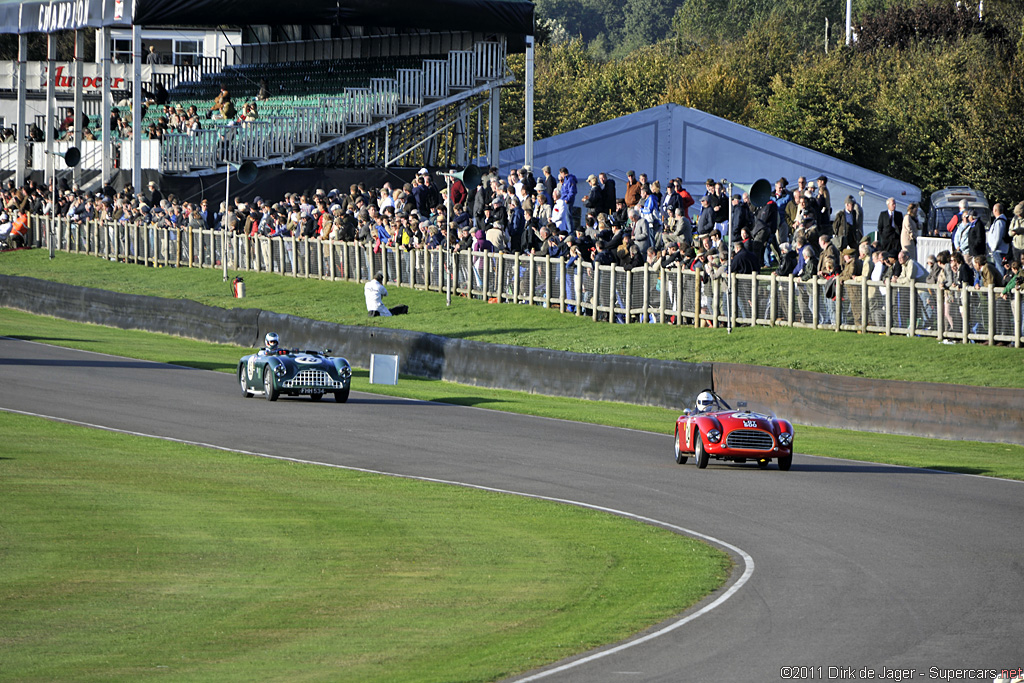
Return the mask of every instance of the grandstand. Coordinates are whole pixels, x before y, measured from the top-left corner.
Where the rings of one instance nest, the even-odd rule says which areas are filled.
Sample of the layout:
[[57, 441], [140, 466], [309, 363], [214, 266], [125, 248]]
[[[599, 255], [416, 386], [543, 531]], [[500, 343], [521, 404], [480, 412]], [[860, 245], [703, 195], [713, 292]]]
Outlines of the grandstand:
[[[247, 3], [244, 25], [228, 6], [149, 0], [133, 3], [134, 17], [118, 16], [112, 0], [103, 0], [99, 12], [91, 5], [81, 14], [71, 13], [73, 25], [54, 24], [46, 2], [20, 2], [18, 16], [0, 13], [4, 32], [49, 32], [58, 28], [98, 29], [97, 62], [92, 73], [122, 73], [123, 91], [111, 93], [107, 76], [101, 96], [78, 94], [68, 110], [86, 113], [94, 123], [96, 140], [84, 140], [76, 129], [68, 141], [29, 145], [5, 143], [0, 155], [0, 169], [17, 170], [17, 151], [37, 173], [72, 144], [82, 149], [82, 164], [75, 177], [85, 187], [129, 174], [135, 187], [156, 175], [184, 180], [223, 173], [225, 165], [250, 161], [267, 168], [376, 168], [464, 166], [471, 159], [497, 160], [498, 92], [512, 80], [505, 63], [509, 51], [521, 51], [533, 29], [533, 4], [519, 0], [443, 0], [431, 4], [429, 13], [408, 0], [373, 3], [308, 0], [283, 12], [278, 4], [260, 0]], [[194, 26], [199, 15], [206, 26], [239, 26], [242, 38], [200, 64], [189, 62], [134, 69], [135, 64], [109, 65], [110, 27], [132, 27], [132, 54], [141, 55], [140, 39], [149, 29]], [[127, 99], [157, 90], [166, 90], [173, 108], [195, 106], [201, 115], [199, 124], [184, 132], [170, 131], [160, 140], [122, 138], [108, 127], [104, 97], [133, 115], [132, 131], [146, 131], [165, 111], [151, 103], [142, 118], [143, 102]], [[268, 88], [256, 104], [258, 115], [239, 122], [205, 117], [222, 86], [230, 92], [238, 110], [258, 95], [262, 81]], [[17, 81], [26, 81], [24, 62], [12, 62], [10, 89], [0, 97], [21, 99]], [[24, 133], [33, 122], [45, 130], [59, 120], [40, 116], [32, 122], [22, 113], [17, 128]], [[38, 67], [39, 73], [62, 73], [55, 60]], [[82, 74], [78, 63], [68, 65], [63, 74]], [[46, 98], [57, 98], [49, 84]], [[66, 82], [81, 83], [81, 75]]]

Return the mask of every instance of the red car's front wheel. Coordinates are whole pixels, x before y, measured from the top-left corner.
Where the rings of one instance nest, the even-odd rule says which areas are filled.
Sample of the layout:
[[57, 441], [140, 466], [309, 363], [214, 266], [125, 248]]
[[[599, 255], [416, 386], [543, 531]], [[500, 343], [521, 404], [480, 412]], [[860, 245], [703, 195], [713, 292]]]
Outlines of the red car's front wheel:
[[697, 429], [694, 434], [695, 448], [695, 461], [696, 465], [699, 469], [703, 469], [707, 467], [709, 460], [709, 456], [704, 446], [701, 434]]
[[681, 436], [677, 427], [675, 436], [674, 445], [675, 459], [678, 464], [686, 464], [688, 457], [683, 451], [681, 447]]

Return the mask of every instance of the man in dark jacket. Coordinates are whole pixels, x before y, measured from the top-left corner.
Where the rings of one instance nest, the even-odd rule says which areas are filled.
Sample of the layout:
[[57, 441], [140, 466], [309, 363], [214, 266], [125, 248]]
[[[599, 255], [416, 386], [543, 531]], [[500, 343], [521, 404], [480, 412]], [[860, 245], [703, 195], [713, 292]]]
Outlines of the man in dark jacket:
[[754, 218], [753, 230], [751, 234], [752, 246], [752, 253], [758, 261], [755, 273], [759, 269], [764, 257], [765, 250], [772, 241], [778, 228], [778, 210], [773, 200], [769, 200], [765, 205], [758, 208]]
[[602, 189], [602, 193], [604, 198], [604, 206], [602, 212], [611, 215], [616, 209], [616, 185], [614, 179], [610, 177], [602, 171], [598, 176], [599, 183]]
[[966, 214], [968, 218], [967, 236], [968, 246], [970, 256], [987, 256], [987, 251], [986, 236], [987, 232], [985, 224], [979, 219], [975, 211], [970, 211]]
[[878, 218], [876, 238], [879, 242], [882, 250], [886, 252], [897, 253], [901, 246], [900, 238], [903, 221], [903, 214], [896, 209], [895, 198], [891, 197], [886, 202], [887, 210], [880, 213]]
[[733, 245], [733, 250], [734, 254], [730, 263], [730, 272], [737, 274], [742, 274], [746, 275], [758, 272], [760, 266], [757, 262], [756, 256], [746, 249], [742, 242], [736, 241]]

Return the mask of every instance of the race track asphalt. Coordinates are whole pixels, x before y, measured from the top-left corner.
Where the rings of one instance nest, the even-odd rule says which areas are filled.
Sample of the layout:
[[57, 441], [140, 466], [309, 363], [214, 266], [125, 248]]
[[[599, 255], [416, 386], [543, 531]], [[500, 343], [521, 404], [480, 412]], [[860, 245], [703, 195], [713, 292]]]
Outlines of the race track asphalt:
[[[466, 483], [608, 507], [699, 532], [738, 547], [754, 560], [753, 573], [726, 602], [680, 627], [636, 645], [545, 676], [542, 680], [566, 682], [861, 680], [873, 672], [877, 680], [903, 669], [902, 680], [986, 680], [948, 672], [1024, 668], [1024, 483], [798, 455], [790, 472], [713, 463], [705, 470], [674, 463], [670, 436], [357, 393], [343, 406], [328, 397], [316, 405], [305, 398], [243, 399], [233, 376], [0, 338], [0, 408], [271, 455]], [[672, 591], [674, 577], [667, 575], [663, 590]], [[739, 556], [735, 580], [746, 567]]]

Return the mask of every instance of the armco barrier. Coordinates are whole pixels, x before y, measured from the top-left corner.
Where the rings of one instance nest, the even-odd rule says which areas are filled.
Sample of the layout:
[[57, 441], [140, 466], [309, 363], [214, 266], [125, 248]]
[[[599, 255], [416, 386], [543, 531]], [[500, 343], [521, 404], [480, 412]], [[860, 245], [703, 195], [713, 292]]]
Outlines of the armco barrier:
[[468, 341], [409, 331], [341, 325], [252, 309], [220, 309], [189, 301], [123, 294], [26, 278], [0, 275], [0, 306], [84, 322], [179, 335], [216, 343], [229, 343], [254, 349], [268, 330], [277, 332], [287, 347], [329, 348], [359, 367], [369, 367], [370, 353], [396, 354], [401, 358], [401, 373], [491, 388], [504, 388], [548, 395], [680, 408], [689, 397], [712, 385], [711, 365], [646, 359], [637, 357], [571, 353]]
[[260, 336], [270, 331], [276, 331], [287, 346], [329, 347], [359, 367], [369, 367], [371, 353], [399, 355], [401, 373], [483, 387], [508, 389], [548, 395], [680, 408], [699, 391], [712, 385], [711, 365], [655, 360], [625, 356], [571, 353], [542, 349], [476, 342], [388, 328], [354, 327], [311, 321], [291, 316], [262, 312], [259, 318]]
[[0, 275], [0, 305], [33, 313], [127, 329], [134, 329], [189, 337], [206, 341], [251, 346], [255, 343], [258, 309], [222, 309], [205, 306], [189, 300], [156, 298], [67, 285], [31, 278]]
[[771, 405], [777, 413], [799, 424], [892, 434], [901, 434], [946, 439], [1024, 444], [1024, 391], [1018, 389], [982, 388], [958, 385], [901, 381], [886, 381], [832, 375], [787, 369], [717, 363], [714, 367], [715, 389], [723, 396], [748, 396], [751, 401]]
[[185, 336], [205, 341], [255, 348], [268, 330], [278, 332], [288, 347], [330, 348], [359, 367], [368, 367], [371, 352], [399, 355], [401, 373], [485, 387], [510, 389], [548, 395], [611, 401], [681, 409], [699, 391], [710, 386], [726, 397], [743, 397], [773, 406], [779, 414], [805, 425], [941, 438], [1024, 444], [1024, 390], [850, 378], [793, 370], [726, 364], [692, 364], [613, 355], [580, 354], [475, 342], [388, 328], [345, 326], [252, 309], [220, 309], [189, 301], [122, 294], [20, 277], [0, 275], [0, 306], [74, 320]]

